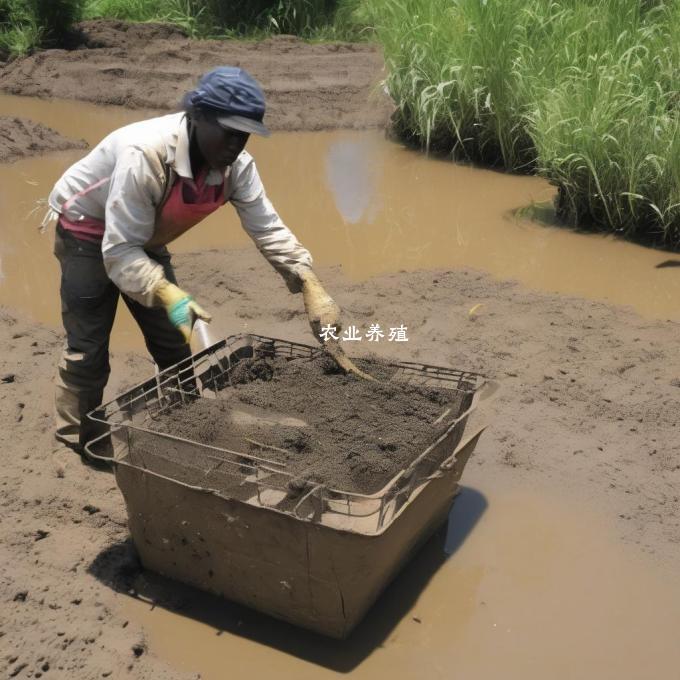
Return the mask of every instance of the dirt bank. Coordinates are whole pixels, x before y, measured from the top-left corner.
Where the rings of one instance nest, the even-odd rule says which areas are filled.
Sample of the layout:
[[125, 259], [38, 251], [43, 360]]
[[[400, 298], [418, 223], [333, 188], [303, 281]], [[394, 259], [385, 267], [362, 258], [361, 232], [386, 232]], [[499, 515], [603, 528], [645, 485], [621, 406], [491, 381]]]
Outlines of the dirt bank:
[[[488, 475], [517, 477], [524, 485], [549, 476], [570, 491], [572, 499], [584, 498], [618, 518], [619, 535], [672, 562], [678, 561], [680, 448], [677, 421], [680, 404], [680, 355], [677, 351], [678, 324], [646, 321], [626, 309], [535, 292], [470, 271], [402, 273], [350, 284], [337, 269], [320, 273], [344, 309], [346, 323], [408, 326], [408, 343], [355, 343], [357, 351], [472, 369], [504, 378], [505, 390], [497, 405], [498, 416], [483, 437], [470, 465], [482, 466]], [[22, 667], [15, 677], [37, 677], [46, 663], [54, 676], [81, 679], [108, 676], [143, 678], [181, 677], [160, 664], [146, 648], [141, 628], [121, 617], [118, 591], [126, 592], [138, 568], [128, 544], [124, 505], [111, 476], [77, 465], [69, 467], [63, 480], [53, 476], [50, 465], [52, 376], [61, 340], [58, 333], [4, 312], [0, 324], [0, 450], [3, 517], [0, 532], [3, 554], [0, 593], [4, 617], [0, 633], [0, 672], [6, 674]], [[176, 257], [179, 281], [215, 316], [213, 331], [223, 333], [250, 330], [306, 342], [311, 340], [300, 297], [291, 295], [253, 248], [243, 251], [213, 251]], [[152, 372], [152, 365], [142, 357], [114, 355], [111, 395]], [[484, 304], [472, 317], [468, 312], [476, 304]]]
[[77, 50], [49, 50], [0, 66], [0, 91], [29, 96], [77, 99], [96, 103], [120, 105], [132, 108], [175, 109], [186, 92], [193, 87], [198, 77], [215, 66], [227, 64], [244, 67], [261, 82], [266, 92], [268, 107], [266, 121], [275, 130], [307, 130], [379, 127], [385, 125], [390, 108], [386, 97], [376, 89], [383, 64], [379, 49], [373, 45], [348, 43], [308, 44], [290, 36], [281, 36], [260, 42], [230, 41], [192, 41], [172, 27], [149, 24], [128, 24], [121, 22], [93, 21], [82, 23], [83, 41]]
[[72, 140], [64, 137], [54, 130], [41, 124], [28, 120], [4, 116], [0, 116], [0, 163], [10, 162], [28, 156], [46, 153], [46, 152], [76, 148], [87, 148], [87, 143], [82, 140]]

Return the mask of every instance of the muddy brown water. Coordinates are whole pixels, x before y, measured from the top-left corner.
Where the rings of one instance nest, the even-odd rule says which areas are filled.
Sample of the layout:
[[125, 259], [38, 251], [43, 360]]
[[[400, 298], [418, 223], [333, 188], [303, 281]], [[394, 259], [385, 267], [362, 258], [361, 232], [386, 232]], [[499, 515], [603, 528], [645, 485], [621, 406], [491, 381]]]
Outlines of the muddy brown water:
[[[529, 678], [624, 680], [677, 677], [680, 660], [677, 632], [680, 621], [680, 588], [672, 573], [612, 538], [614, 528], [602, 516], [563, 498], [559, 489], [540, 486], [517, 488], [507, 479], [487, 479], [482, 471], [467, 470], [467, 485], [453, 507], [446, 539], [436, 538], [426, 545], [378, 601], [365, 620], [347, 641], [335, 643], [166, 581], [152, 588], [143, 579], [136, 585], [141, 596], [151, 598], [154, 603], [128, 598], [124, 605], [130, 617], [143, 622], [150, 649], [176, 668], [201, 675], [204, 680], [222, 680], [227, 667], [233, 677], [267, 677], [275, 667], [277, 677], [297, 680], [336, 677], [340, 671], [354, 678], [465, 678], [470, 680], [500, 677], [521, 680]], [[179, 598], [183, 605], [180, 612], [156, 604], [164, 595]]]
[[[553, 189], [540, 178], [513, 176], [434, 160], [386, 141], [379, 132], [308, 132], [304, 133], [278, 133], [268, 140], [253, 139], [250, 147], [257, 160], [268, 192], [286, 222], [313, 254], [319, 267], [340, 264], [349, 277], [358, 279], [385, 272], [423, 268], [473, 267], [501, 278], [517, 280], [533, 288], [629, 305], [650, 318], [680, 318], [680, 280], [676, 268], [662, 265], [680, 258], [607, 237], [580, 234], [518, 218], [516, 211], [534, 203], [543, 204], [553, 196]], [[60, 152], [0, 166], [0, 218], [3, 228], [0, 244], [0, 302], [28, 310], [36, 319], [54, 325], [59, 325], [58, 270], [51, 252], [51, 236], [41, 236], [36, 228], [44, 209], [37, 203], [46, 197], [59, 174], [83, 152]], [[22, 116], [47, 124], [67, 136], [84, 139], [92, 144], [117, 127], [153, 114], [69, 101], [45, 100], [0, 95], [0, 115]], [[251, 242], [241, 229], [234, 211], [228, 206], [172, 245], [176, 253], [204, 248], [245, 247]], [[125, 310], [121, 312], [114, 331], [113, 348], [142, 348], [141, 338]]]

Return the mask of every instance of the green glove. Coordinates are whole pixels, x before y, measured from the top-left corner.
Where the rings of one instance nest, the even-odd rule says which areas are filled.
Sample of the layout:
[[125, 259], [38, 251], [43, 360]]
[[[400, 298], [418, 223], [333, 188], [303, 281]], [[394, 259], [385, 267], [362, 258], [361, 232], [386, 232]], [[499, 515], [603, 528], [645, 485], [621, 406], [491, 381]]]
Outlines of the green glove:
[[197, 317], [209, 323], [212, 317], [196, 303], [190, 295], [177, 286], [163, 279], [156, 287], [154, 291], [155, 298], [165, 309], [171, 322], [183, 335], [187, 343], [189, 343], [194, 323]]

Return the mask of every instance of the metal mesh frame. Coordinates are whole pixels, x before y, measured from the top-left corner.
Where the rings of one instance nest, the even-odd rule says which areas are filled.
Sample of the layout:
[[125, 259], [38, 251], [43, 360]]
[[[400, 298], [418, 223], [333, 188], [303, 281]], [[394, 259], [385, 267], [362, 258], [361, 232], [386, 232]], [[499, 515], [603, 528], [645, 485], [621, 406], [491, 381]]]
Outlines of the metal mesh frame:
[[[476, 373], [412, 362], [396, 362], [388, 364], [397, 370], [392, 381], [415, 384], [463, 392], [465, 396], [460, 414], [453, 414], [445, 432], [416, 457], [409, 466], [397, 474], [378, 492], [371, 494], [349, 492], [311, 483], [293, 498], [290, 491], [294, 475], [286, 471], [284, 464], [266, 457], [209, 445], [149, 429], [150, 422], [166, 411], [198, 399], [215, 397], [218, 392], [231, 387], [231, 372], [241, 359], [254, 357], [287, 357], [311, 360], [321, 354], [320, 348], [261, 335], [235, 335], [216, 343], [122, 394], [90, 414], [92, 419], [109, 425], [113, 435], [116, 464], [128, 465], [182, 484], [209, 490], [226, 497], [227, 493], [214, 489], [217, 478], [230, 489], [227, 496], [293, 515], [299, 519], [326, 523], [343, 529], [351, 522], [352, 529], [372, 533], [385, 528], [417, 487], [438, 471], [444, 459], [450, 456], [462, 435], [475, 395], [486, 381], [484, 377]], [[147, 454], [140, 444], [147, 436], [163, 442], [183, 463]]]

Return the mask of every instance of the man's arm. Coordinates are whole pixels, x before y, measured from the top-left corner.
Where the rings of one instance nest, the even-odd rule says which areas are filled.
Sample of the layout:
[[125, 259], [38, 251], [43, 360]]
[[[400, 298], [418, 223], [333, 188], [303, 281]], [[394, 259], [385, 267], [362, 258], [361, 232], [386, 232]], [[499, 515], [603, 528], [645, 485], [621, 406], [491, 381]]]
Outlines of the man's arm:
[[258, 249], [268, 261], [282, 276], [291, 292], [300, 292], [302, 288], [300, 275], [311, 270], [313, 258], [282, 220], [268, 198], [253, 159], [244, 153], [246, 159], [243, 165], [234, 166], [232, 170], [232, 192], [230, 199], [236, 209], [244, 229], [252, 239]]
[[[291, 292], [303, 292], [303, 298], [311, 329], [317, 341], [322, 342], [320, 330], [329, 325], [340, 331], [340, 308], [325, 290], [312, 268], [312, 257], [283, 222], [268, 199], [253, 160], [247, 153], [238, 159], [245, 159], [244, 163], [232, 168], [232, 192], [230, 199], [238, 211], [243, 228], [251, 237], [262, 254], [284, 278]], [[358, 368], [345, 354], [337, 340], [323, 341], [323, 345], [343, 370], [368, 379], [373, 379]]]
[[153, 157], [153, 152], [136, 147], [128, 147], [119, 157], [110, 180], [109, 193], [105, 209], [105, 231], [102, 243], [103, 260], [108, 276], [122, 292], [149, 308], [154, 304], [154, 290], [164, 278], [163, 267], [145, 254], [144, 245], [152, 236], [156, 217], [156, 206], [161, 199], [162, 185], [159, 174], [163, 170], [159, 159]]
[[105, 213], [105, 232], [102, 244], [103, 261], [109, 277], [121, 291], [147, 307], [163, 305], [171, 322], [183, 335], [188, 344], [190, 340], [195, 318], [210, 321], [211, 316], [197, 304], [190, 295], [165, 278], [163, 267], [148, 256], [144, 250], [144, 246], [153, 234], [156, 216], [156, 208], [163, 192], [165, 174], [162, 162], [154, 152], [136, 147], [130, 147], [124, 151], [118, 159], [111, 179]]

